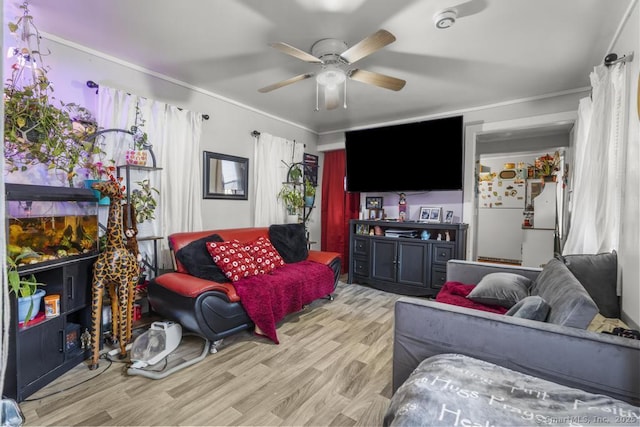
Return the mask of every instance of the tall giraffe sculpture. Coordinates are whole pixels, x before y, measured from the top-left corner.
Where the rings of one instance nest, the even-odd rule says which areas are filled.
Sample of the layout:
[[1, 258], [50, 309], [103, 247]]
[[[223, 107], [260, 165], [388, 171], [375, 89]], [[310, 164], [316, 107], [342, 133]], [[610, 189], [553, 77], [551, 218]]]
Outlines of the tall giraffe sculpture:
[[93, 183], [92, 188], [101, 192], [102, 196], [108, 196], [110, 201], [106, 231], [107, 239], [105, 247], [96, 260], [93, 267], [92, 296], [92, 359], [88, 369], [92, 370], [98, 368], [99, 350], [101, 327], [102, 301], [105, 288], [107, 288], [112, 302], [112, 321], [114, 334], [118, 337], [121, 358], [125, 357], [127, 344], [131, 338], [134, 289], [139, 273], [138, 264], [134, 256], [125, 245], [123, 240], [122, 207], [123, 191], [118, 180], [111, 175], [110, 180]]

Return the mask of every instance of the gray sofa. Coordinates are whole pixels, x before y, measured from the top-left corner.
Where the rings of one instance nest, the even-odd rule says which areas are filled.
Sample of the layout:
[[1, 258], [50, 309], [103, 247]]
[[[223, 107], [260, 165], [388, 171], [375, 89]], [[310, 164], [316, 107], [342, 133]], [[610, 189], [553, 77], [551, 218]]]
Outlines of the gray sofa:
[[[575, 279], [560, 273], [548, 288], [534, 286], [532, 290], [548, 300], [551, 310], [546, 322], [492, 313], [411, 297], [402, 297], [396, 302], [393, 353], [393, 389], [394, 393], [424, 359], [443, 353], [457, 353], [485, 361], [539, 378], [594, 393], [603, 394], [636, 405], [640, 404], [640, 341], [586, 330], [585, 322], [594, 317], [598, 310], [593, 308], [593, 302], [585, 290], [573, 287]], [[491, 272], [512, 272], [537, 280], [542, 269], [504, 266], [455, 260], [450, 260], [447, 267], [447, 280], [465, 283], [478, 283], [479, 279]]]

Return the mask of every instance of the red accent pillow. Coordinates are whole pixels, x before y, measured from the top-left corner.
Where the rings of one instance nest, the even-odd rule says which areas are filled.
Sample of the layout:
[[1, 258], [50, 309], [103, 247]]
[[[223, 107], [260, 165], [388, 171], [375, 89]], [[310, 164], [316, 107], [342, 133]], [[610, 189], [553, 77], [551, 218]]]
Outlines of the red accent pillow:
[[284, 266], [285, 262], [268, 238], [264, 237], [261, 237], [256, 240], [246, 245], [245, 250], [252, 255], [261, 274], [268, 273], [279, 267]]
[[465, 284], [458, 282], [446, 282], [436, 296], [435, 300], [438, 302], [490, 312], [501, 314], [505, 314], [508, 310], [507, 308], [499, 306], [477, 303], [467, 298], [467, 295], [477, 286], [473, 284]]
[[217, 242], [207, 242], [206, 246], [214, 261], [229, 279], [234, 282], [246, 277], [256, 275], [260, 273], [259, 269], [253, 257], [245, 248], [243, 244], [236, 240], [231, 241]]

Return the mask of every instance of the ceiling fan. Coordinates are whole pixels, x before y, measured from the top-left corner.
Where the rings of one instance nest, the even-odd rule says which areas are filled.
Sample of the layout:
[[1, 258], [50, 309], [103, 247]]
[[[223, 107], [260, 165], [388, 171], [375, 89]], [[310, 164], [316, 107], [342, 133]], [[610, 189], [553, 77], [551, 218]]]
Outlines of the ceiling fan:
[[316, 76], [316, 112], [318, 108], [320, 85], [324, 88], [324, 100], [326, 109], [335, 109], [339, 103], [339, 85], [344, 84], [344, 108], [346, 108], [346, 80], [350, 79], [387, 89], [397, 91], [401, 90], [406, 84], [405, 80], [378, 73], [350, 67], [357, 61], [373, 53], [396, 40], [395, 36], [386, 30], [381, 29], [351, 47], [341, 40], [329, 38], [319, 40], [312, 45], [310, 54], [286, 43], [281, 42], [271, 43], [270, 46], [284, 53], [309, 63], [321, 64], [321, 70], [317, 73], [306, 73], [260, 88], [259, 92], [264, 93]]

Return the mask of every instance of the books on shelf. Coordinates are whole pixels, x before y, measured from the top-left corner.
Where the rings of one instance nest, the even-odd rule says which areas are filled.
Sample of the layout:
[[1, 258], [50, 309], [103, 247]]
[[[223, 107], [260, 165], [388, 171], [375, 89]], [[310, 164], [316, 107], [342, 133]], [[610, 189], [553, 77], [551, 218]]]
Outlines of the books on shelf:
[[417, 230], [413, 229], [396, 229], [390, 228], [385, 230], [385, 236], [390, 237], [407, 237], [411, 238], [419, 236]]

